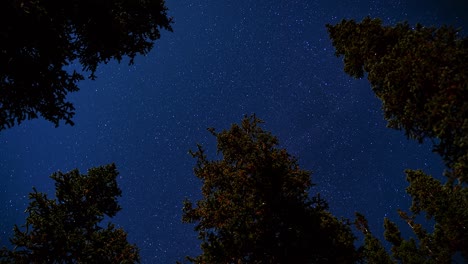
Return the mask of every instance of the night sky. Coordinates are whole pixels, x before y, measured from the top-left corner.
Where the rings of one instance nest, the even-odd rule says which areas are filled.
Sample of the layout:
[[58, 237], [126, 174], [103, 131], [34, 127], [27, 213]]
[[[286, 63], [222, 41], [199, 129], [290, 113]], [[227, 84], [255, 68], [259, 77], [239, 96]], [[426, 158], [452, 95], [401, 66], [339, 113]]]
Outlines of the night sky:
[[143, 263], [172, 263], [199, 252], [199, 242], [192, 226], [181, 223], [182, 201], [187, 197], [193, 200], [199, 199], [201, 183], [193, 174], [194, 160], [187, 152], [202, 143], [214, 158], [215, 139], [205, 128], [214, 127], [219, 131], [241, 121], [243, 115], [254, 113], [265, 122], [264, 127], [279, 138], [281, 146], [297, 157], [302, 168], [313, 171], [312, 181], [317, 184], [310, 193], [320, 192], [329, 204], [334, 215], [352, 218], [356, 210], [367, 216], [373, 232], [382, 238], [384, 216], [399, 223], [396, 208], [409, 209], [410, 199], [405, 194], [406, 183], [403, 171], [407, 168], [420, 169], [439, 177], [444, 169], [441, 159], [432, 153], [430, 144], [421, 145], [407, 140], [403, 132], [387, 129], [381, 109], [381, 103], [374, 95], [367, 81], [351, 79], [344, 73], [342, 59], [336, 58], [325, 28], [326, 23], [335, 24], [344, 18], [360, 20], [366, 16], [383, 18], [385, 25], [407, 20], [412, 24], [435, 25], [447, 24], [466, 28], [468, 10], [461, 1], [427, 1], [423, 6], [421, 1], [385, 1], [335, 0], [321, 1], [240, 0], [234, 1], [204, 0], [166, 1], [169, 13], [174, 18], [173, 33], [164, 32], [148, 56], [139, 56], [130, 67], [126, 60], [120, 64], [113, 62], [98, 68], [96, 81], [82, 81], [79, 85], [81, 90], [68, 97], [76, 106], [75, 126], [61, 125], [56, 129], [52, 123], [39, 119], [0, 132], [0, 233], [2, 245], [6, 245], [14, 224], [24, 224], [29, 193], [34, 185], [40, 191], [53, 194], [54, 188], [50, 175], [59, 170], [64, 172], [77, 168], [84, 174], [89, 168], [115, 162], [120, 173], [118, 181], [123, 192], [120, 202], [123, 209], [112, 221], [128, 232], [130, 241], [139, 247]]

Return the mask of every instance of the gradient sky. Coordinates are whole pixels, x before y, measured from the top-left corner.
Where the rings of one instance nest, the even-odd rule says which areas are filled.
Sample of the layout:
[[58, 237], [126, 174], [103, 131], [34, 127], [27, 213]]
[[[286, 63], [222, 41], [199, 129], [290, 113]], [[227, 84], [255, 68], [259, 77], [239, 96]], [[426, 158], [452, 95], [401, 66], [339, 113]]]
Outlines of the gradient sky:
[[54, 188], [50, 175], [58, 170], [65, 172], [78, 167], [83, 174], [89, 168], [115, 162], [120, 173], [119, 183], [123, 193], [120, 203], [123, 209], [112, 221], [129, 232], [129, 240], [141, 249], [142, 263], [173, 263], [188, 254], [199, 253], [199, 244], [192, 226], [181, 223], [182, 201], [187, 197], [193, 200], [200, 197], [200, 183], [193, 173], [195, 162], [187, 152], [201, 142], [214, 157], [215, 139], [205, 129], [213, 126], [219, 131], [241, 120], [244, 114], [254, 113], [266, 122], [264, 128], [280, 138], [281, 146], [297, 157], [302, 168], [313, 171], [312, 181], [317, 184], [310, 193], [320, 192], [329, 204], [334, 215], [352, 218], [356, 210], [368, 217], [372, 231], [381, 237], [384, 216], [399, 223], [396, 208], [408, 209], [411, 203], [404, 190], [407, 185], [402, 171], [407, 168], [420, 169], [439, 177], [443, 170], [442, 160], [431, 152], [431, 145], [420, 145], [407, 140], [403, 132], [387, 129], [378, 101], [366, 80], [355, 80], [344, 74], [342, 58], [336, 58], [325, 28], [326, 23], [335, 24], [344, 18], [360, 20], [366, 16], [383, 18], [385, 25], [407, 20], [412, 24], [435, 25], [447, 24], [466, 28], [468, 11], [463, 1], [427, 1], [423, 7], [418, 1], [368, 1], [352, 0], [334, 1], [280, 0], [230, 1], [208, 0], [168, 0], [166, 4], [174, 21], [174, 33], [164, 32], [148, 57], [139, 56], [131, 66], [114, 62], [98, 67], [97, 81], [84, 81], [79, 84], [81, 90], [68, 97], [76, 106], [75, 126], [62, 125], [57, 128], [51, 123], [41, 120], [29, 121], [0, 133], [0, 236], [2, 244], [6, 244], [14, 224], [24, 224], [27, 196], [34, 186], [40, 191], [53, 194]]

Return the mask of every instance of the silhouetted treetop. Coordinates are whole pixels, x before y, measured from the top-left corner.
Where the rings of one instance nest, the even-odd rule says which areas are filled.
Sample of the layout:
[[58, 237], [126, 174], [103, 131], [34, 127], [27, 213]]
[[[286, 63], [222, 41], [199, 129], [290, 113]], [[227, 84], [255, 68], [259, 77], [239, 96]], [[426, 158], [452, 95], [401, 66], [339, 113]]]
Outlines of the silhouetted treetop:
[[254, 116], [244, 118], [240, 124], [234, 124], [230, 129], [218, 133], [210, 129], [218, 143], [218, 151], [222, 156], [222, 160], [209, 160], [201, 146], [192, 154], [197, 160], [195, 175], [203, 181], [202, 193], [203, 197], [195, 205], [187, 200], [184, 205], [183, 222], [196, 224], [195, 230], [200, 234], [202, 254], [196, 257], [189, 257], [188, 260], [195, 263], [351, 263], [356, 260], [357, 254], [353, 244], [355, 239], [346, 221], [340, 220], [327, 211], [327, 203], [317, 195], [310, 197], [309, 189], [312, 185], [309, 172], [300, 168], [296, 158], [289, 155], [285, 149], [278, 148], [278, 139], [260, 127], [261, 121]]
[[36, 189], [29, 195], [30, 203], [26, 211], [28, 215], [23, 231], [16, 225], [14, 231], [14, 236], [9, 240], [15, 246], [13, 250], [4, 249], [0, 250], [0, 263], [7, 263], [135, 263], [140, 261], [138, 247], [127, 242], [127, 234], [122, 228], [117, 228], [110, 222], [104, 227], [101, 223], [105, 217], [112, 218], [121, 209], [116, 199], [121, 195], [121, 191], [117, 184], [116, 179], [118, 173], [114, 164], [90, 169], [87, 175], [81, 175], [77, 169], [66, 173], [54, 173], [51, 177], [55, 182], [56, 191], [54, 199], [48, 198], [46, 194], [38, 192]]

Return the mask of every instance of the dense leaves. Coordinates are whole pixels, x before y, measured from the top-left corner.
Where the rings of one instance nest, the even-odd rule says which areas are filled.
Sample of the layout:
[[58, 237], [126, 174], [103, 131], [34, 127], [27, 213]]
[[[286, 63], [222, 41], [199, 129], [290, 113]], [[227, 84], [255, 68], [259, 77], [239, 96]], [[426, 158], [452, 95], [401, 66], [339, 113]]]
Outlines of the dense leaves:
[[384, 113], [390, 127], [404, 130], [409, 137], [422, 141], [427, 138], [432, 140], [435, 146], [434, 150], [441, 155], [450, 169], [449, 176], [450, 180], [468, 181], [468, 104], [468, 39], [460, 37], [458, 31], [450, 27], [435, 28], [418, 25], [411, 27], [406, 23], [400, 23], [393, 27], [382, 25], [380, 20], [367, 18], [360, 23], [350, 20], [344, 20], [335, 26], [327, 25], [337, 56], [344, 55], [345, 71], [353, 77], [362, 78], [365, 71], [376, 95], [382, 100]]
[[202, 242], [202, 254], [189, 260], [196, 263], [352, 263], [357, 256], [353, 245], [354, 239], [348, 224], [336, 218], [327, 211], [327, 203], [318, 195], [310, 198], [309, 189], [312, 185], [310, 178], [310, 172], [300, 169], [295, 158], [289, 155], [285, 149], [278, 148], [278, 139], [258, 126], [262, 122], [254, 116], [244, 118], [240, 125], [234, 124], [229, 130], [218, 133], [211, 129], [211, 133], [217, 138], [218, 152], [222, 154], [222, 160], [209, 160], [201, 146], [192, 155], [197, 158], [196, 175], [203, 183], [202, 192], [203, 198], [194, 205], [189, 201], [185, 201], [183, 222], [196, 224], [196, 229]]
[[84, 78], [82, 74], [67, 67], [76, 61], [82, 66], [83, 71], [93, 77], [99, 63], [106, 63], [112, 59], [121, 60], [124, 56], [128, 56], [131, 64], [137, 54], [146, 54], [151, 50], [154, 41], [160, 38], [160, 29], [171, 30], [171, 19], [167, 16], [164, 0], [115, 1], [101, 0], [67, 1], [23, 0], [6, 0], [0, 2], [0, 130], [11, 127], [27, 119], [37, 118], [39, 114], [57, 126], [61, 120], [73, 125], [74, 106], [66, 100], [67, 94], [78, 90], [77, 82]]
[[11, 263], [132, 263], [139, 262], [139, 255], [137, 247], [128, 243], [126, 232], [110, 223], [105, 226], [99, 224], [107, 217], [113, 217], [121, 209], [117, 202], [117, 197], [121, 196], [121, 191], [117, 185], [116, 178], [118, 174], [115, 165], [111, 164], [103, 167], [93, 168], [89, 170], [87, 175], [82, 175], [76, 170], [66, 173], [56, 172], [50, 177], [55, 180], [56, 192], [56, 199], [49, 199], [46, 194], [35, 191], [29, 195], [30, 203], [26, 211], [28, 215], [23, 231], [15, 225], [14, 236], [11, 241], [14, 246], [13, 250], [4, 249], [1, 251], [0, 262]]
[[[447, 182], [444, 184], [419, 170], [406, 170], [408, 184], [407, 193], [414, 199], [410, 210], [412, 215], [400, 210], [399, 214], [414, 232], [417, 238], [403, 239], [397, 225], [385, 218], [385, 237], [392, 245], [392, 259], [404, 263], [449, 263], [458, 252], [468, 261], [468, 191], [466, 186], [468, 176], [468, 39], [460, 37], [458, 31], [450, 27], [428, 28], [418, 24], [412, 28], [405, 22], [392, 27], [382, 25], [380, 20], [367, 18], [359, 23], [344, 20], [335, 26], [327, 25], [337, 56], [344, 56], [345, 72], [360, 79], [366, 73], [376, 95], [382, 100], [384, 113], [389, 127], [404, 130], [408, 136], [421, 142], [426, 138], [433, 141], [435, 152], [441, 155], [447, 166]], [[379, 243], [365, 227], [363, 216], [359, 216], [357, 224], [366, 237], [364, 255], [371, 264], [377, 258], [384, 262], [380, 257], [385, 255]], [[415, 217], [422, 213], [435, 222], [434, 227], [429, 229], [416, 222]]]

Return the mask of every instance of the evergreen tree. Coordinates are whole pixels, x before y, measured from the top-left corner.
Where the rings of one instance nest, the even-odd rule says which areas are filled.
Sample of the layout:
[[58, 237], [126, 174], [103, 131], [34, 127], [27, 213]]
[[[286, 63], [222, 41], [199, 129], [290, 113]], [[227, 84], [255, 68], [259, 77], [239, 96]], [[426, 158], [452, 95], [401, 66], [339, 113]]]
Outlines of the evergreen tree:
[[99, 224], [107, 217], [112, 218], [121, 209], [117, 202], [117, 197], [121, 196], [121, 191], [117, 185], [116, 178], [118, 173], [114, 164], [90, 169], [87, 175], [81, 175], [77, 169], [66, 173], [54, 173], [51, 177], [55, 182], [56, 191], [54, 199], [49, 199], [46, 194], [38, 192], [36, 189], [29, 195], [30, 203], [26, 211], [28, 215], [23, 231], [15, 225], [14, 236], [10, 239], [14, 247], [13, 251], [5, 248], [0, 251], [0, 262], [5, 263], [134, 263], [139, 262], [138, 248], [134, 245], [128, 243], [126, 231], [109, 223], [105, 227]]
[[185, 200], [183, 220], [186, 223], [195, 223], [201, 242], [202, 255], [187, 258], [192, 262], [197, 263], [351, 263], [356, 260], [357, 253], [353, 244], [355, 239], [347, 222], [336, 218], [327, 209], [327, 203], [317, 195], [310, 198], [309, 189], [313, 185], [310, 180], [310, 172], [300, 169], [296, 158], [289, 155], [285, 149], [278, 148], [278, 139], [258, 126], [262, 121], [254, 116], [244, 118], [240, 125], [234, 124], [229, 130], [218, 133], [213, 129], [208, 129], [217, 139], [217, 149], [222, 155], [222, 160], [209, 160], [203, 148], [199, 145], [197, 152], [190, 152], [197, 160], [195, 175], [203, 182], [202, 193], [203, 197], [195, 205]]
[[366, 18], [360, 23], [344, 20], [335, 26], [327, 25], [337, 56], [344, 56], [344, 71], [353, 77], [362, 78], [365, 72], [375, 94], [382, 100], [384, 113], [389, 127], [404, 130], [407, 136], [422, 142], [425, 138], [434, 142], [434, 151], [441, 155], [450, 170], [446, 173], [450, 181], [468, 182], [468, 103], [468, 39], [460, 37], [458, 30], [445, 26], [439, 28], [425, 27], [419, 24], [412, 28], [406, 23], [400, 23], [393, 27], [382, 25], [379, 19]]
[[355, 227], [364, 234], [364, 245], [360, 248], [361, 252], [360, 253], [364, 256], [367, 263], [392, 264], [394, 262], [381, 243], [371, 232], [369, 228], [368, 223], [364, 216], [360, 213], [356, 213]]
[[[417, 238], [403, 239], [395, 223], [385, 218], [385, 239], [392, 243], [392, 255], [395, 260], [404, 263], [449, 263], [457, 251], [468, 261], [468, 191], [466, 187], [468, 174], [468, 39], [461, 37], [458, 30], [445, 26], [439, 28], [418, 26], [411, 27], [406, 23], [400, 23], [393, 27], [383, 25], [379, 19], [365, 18], [360, 24], [352, 20], [344, 20], [336, 25], [326, 25], [338, 56], [344, 56], [345, 72], [354, 77], [361, 78], [366, 73], [373, 90], [382, 101], [384, 113], [389, 127], [404, 130], [407, 136], [420, 142], [429, 138], [433, 143], [435, 152], [441, 155], [447, 167], [445, 184], [418, 170], [406, 170], [408, 185], [407, 191], [414, 201], [411, 207], [412, 215], [400, 210], [399, 214], [412, 229]], [[427, 219], [433, 219], [435, 223], [433, 230], [426, 230], [422, 225], [415, 222], [415, 217], [424, 212]], [[370, 260], [382, 251], [378, 248], [367, 251], [367, 256]], [[365, 247], [372, 248], [367, 239]]]
[[124, 56], [128, 56], [131, 64], [137, 54], [146, 54], [151, 50], [154, 41], [160, 38], [160, 29], [171, 30], [171, 19], [167, 16], [164, 0], [113, 1], [103, 0], [63, 1], [57, 0], [2, 0], [0, 4], [0, 130], [11, 127], [27, 119], [33, 119], [41, 115], [58, 126], [61, 120], [73, 125], [74, 105], [66, 100], [67, 94], [78, 90], [77, 82], [84, 78], [82, 74], [66, 67], [75, 62], [81, 65], [84, 72], [94, 79], [97, 66], [101, 63], [106, 63], [113, 59], [120, 61]]

